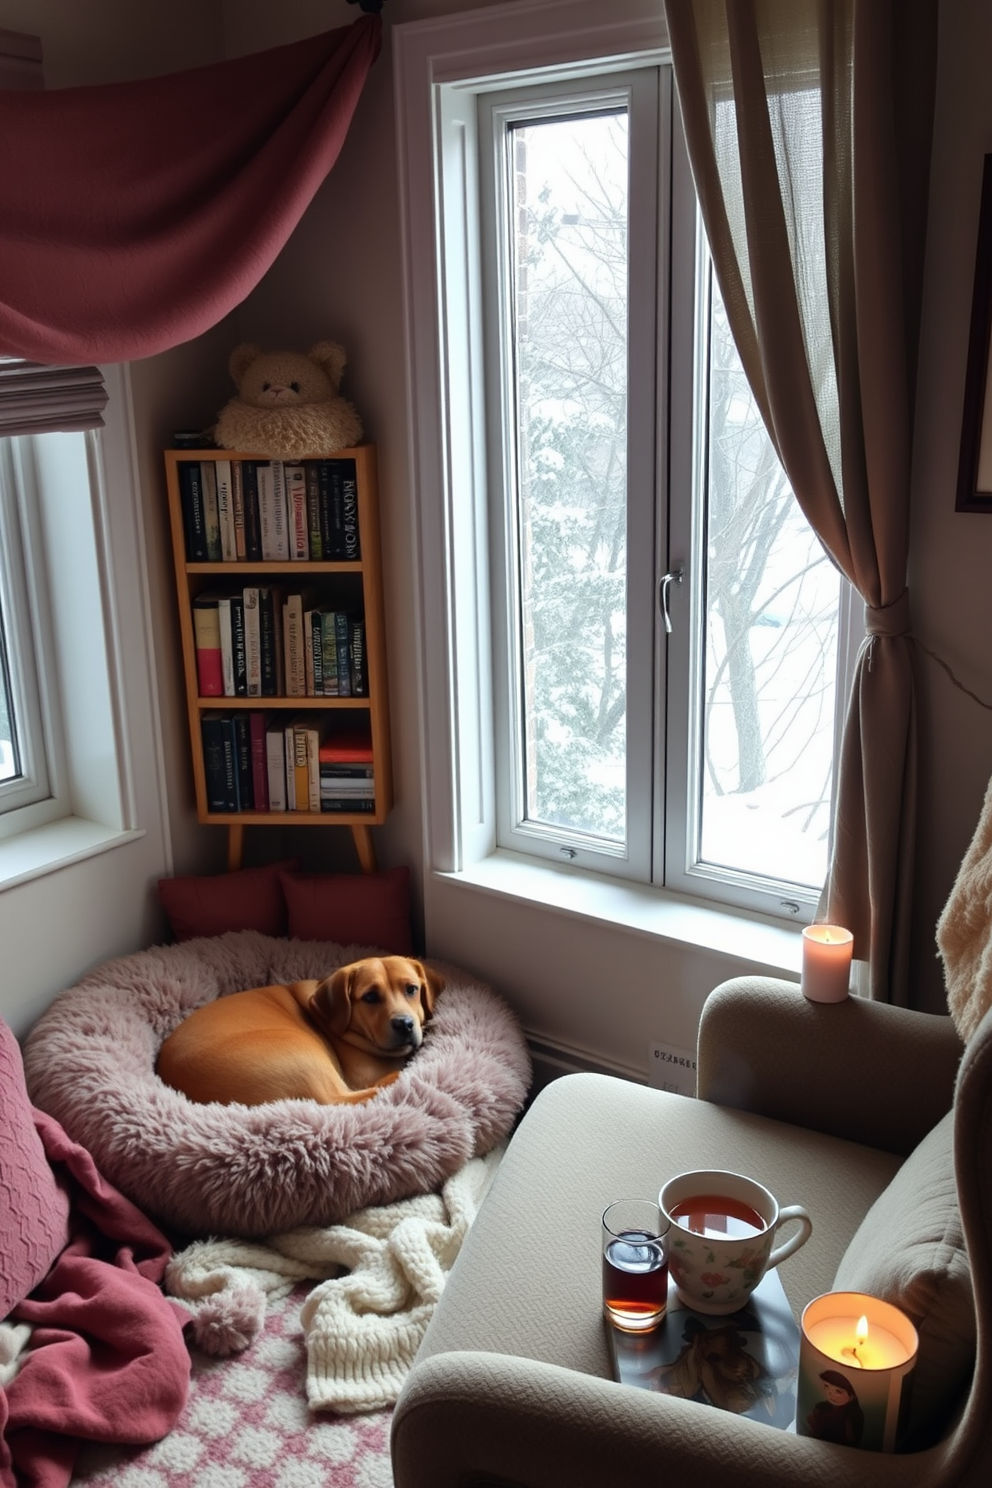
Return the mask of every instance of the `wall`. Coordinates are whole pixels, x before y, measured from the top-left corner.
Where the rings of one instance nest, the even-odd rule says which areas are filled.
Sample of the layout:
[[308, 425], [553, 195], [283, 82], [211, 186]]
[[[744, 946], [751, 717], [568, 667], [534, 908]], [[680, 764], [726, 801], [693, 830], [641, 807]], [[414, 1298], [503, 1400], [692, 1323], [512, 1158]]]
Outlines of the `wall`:
[[[133, 771], [137, 817], [144, 832], [139, 838], [0, 892], [0, 1011], [18, 1034], [23, 1034], [54, 995], [107, 957], [130, 952], [162, 937], [164, 926], [154, 892], [155, 879], [171, 867], [170, 836], [182, 837], [169, 822], [160, 762], [170, 783], [170, 803], [186, 799], [177, 779], [175, 750], [159, 756], [155, 739], [162, 713], [155, 684], [160, 648], [149, 658], [139, 626], [125, 635], [123, 684], [137, 748]], [[210, 61], [221, 54], [220, 14], [205, 16], [200, 0], [178, 0], [166, 7], [136, 7], [127, 0], [41, 0], [0, 0], [0, 27], [42, 36], [47, 85], [57, 87], [141, 77]], [[145, 536], [147, 530], [154, 574], [159, 543], [155, 498], [149, 502], [150, 513], [139, 506], [137, 523], [116, 559], [120, 583], [116, 598], [127, 614], [140, 615], [147, 597], [149, 614], [165, 614], [159, 588], [145, 585]], [[170, 398], [177, 408], [182, 399], [168, 358], [135, 367], [134, 393], [137, 442], [147, 447], [157, 418], [171, 427]], [[134, 488], [126, 471], [115, 483], [115, 497], [133, 504]], [[166, 678], [163, 697], [168, 698], [171, 663], [158, 672]], [[141, 484], [146, 493], [158, 490], [143, 470]], [[125, 536], [116, 529], [111, 536], [120, 551]], [[156, 428], [155, 453], [160, 465], [161, 432]], [[141, 521], [151, 515], [150, 532]], [[188, 365], [183, 375], [198, 375]]]
[[[992, 151], [992, 93], [988, 85], [988, 60], [992, 53], [992, 7], [984, 0], [941, 0], [939, 62], [914, 471], [910, 584], [916, 634], [950, 666], [962, 683], [992, 705], [992, 670], [989, 637], [992, 631], [992, 515], [954, 512], [983, 154]], [[972, 834], [992, 770], [992, 714], [956, 689], [938, 665], [925, 655], [918, 657], [922, 730], [921, 805], [919, 829], [914, 959], [923, 1003], [935, 1010], [942, 1006], [941, 967], [935, 956], [934, 928]]]

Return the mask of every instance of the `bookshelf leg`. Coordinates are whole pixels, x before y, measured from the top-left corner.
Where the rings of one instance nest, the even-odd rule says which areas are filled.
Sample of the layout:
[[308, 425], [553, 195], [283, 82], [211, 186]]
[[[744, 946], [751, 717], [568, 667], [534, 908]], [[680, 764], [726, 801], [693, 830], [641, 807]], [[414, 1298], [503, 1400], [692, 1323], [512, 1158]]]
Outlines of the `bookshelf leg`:
[[244, 824], [231, 824], [228, 829], [228, 839], [227, 868], [229, 872], [239, 870], [242, 863], [244, 832]]
[[353, 825], [351, 829], [361, 868], [364, 873], [375, 873], [377, 868], [375, 849], [371, 833], [369, 828], [361, 825]]

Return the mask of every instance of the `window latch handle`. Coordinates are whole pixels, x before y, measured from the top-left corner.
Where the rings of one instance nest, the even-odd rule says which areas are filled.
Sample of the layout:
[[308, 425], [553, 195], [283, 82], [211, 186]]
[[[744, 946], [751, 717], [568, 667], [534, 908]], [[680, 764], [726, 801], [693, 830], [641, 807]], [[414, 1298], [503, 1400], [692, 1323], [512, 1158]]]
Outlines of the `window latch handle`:
[[659, 591], [659, 604], [666, 634], [671, 634], [673, 629], [669, 607], [669, 590], [672, 583], [681, 585], [684, 579], [684, 566], [679, 567], [664, 574], [660, 580]]

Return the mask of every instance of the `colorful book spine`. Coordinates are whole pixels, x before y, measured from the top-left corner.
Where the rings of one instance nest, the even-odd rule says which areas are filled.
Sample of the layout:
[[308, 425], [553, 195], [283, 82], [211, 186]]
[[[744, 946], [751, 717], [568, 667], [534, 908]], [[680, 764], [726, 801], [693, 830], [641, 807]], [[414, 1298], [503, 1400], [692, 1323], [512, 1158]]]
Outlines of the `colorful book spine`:
[[307, 513], [309, 540], [309, 552], [311, 561], [321, 561], [324, 557], [323, 534], [321, 518], [321, 507], [319, 469], [318, 462], [308, 460], [305, 464], [307, 503]]
[[242, 592], [242, 598], [244, 619], [246, 674], [246, 696], [262, 696], [260, 616], [260, 592], [258, 586], [248, 585]]
[[201, 484], [203, 489], [206, 537], [208, 558], [210, 562], [222, 562], [222, 551], [219, 520], [216, 469], [213, 461], [202, 461], [200, 465]]
[[245, 623], [245, 608], [243, 591], [231, 594], [229, 603], [230, 609], [234, 696], [244, 696], [248, 695], [248, 666]]
[[226, 595], [220, 595], [217, 601], [218, 623], [221, 653], [223, 692], [224, 696], [234, 696], [235, 689], [234, 678], [234, 668], [230, 598]]
[[222, 459], [214, 462], [218, 510], [218, 520], [221, 550], [221, 560], [225, 562], [236, 562], [237, 558], [232, 479], [232, 462], [228, 459]]
[[200, 697], [220, 696], [224, 695], [224, 686], [218, 596], [204, 593], [194, 597], [192, 607], [198, 690]]
[[247, 558], [243, 469], [243, 462], [236, 460], [231, 462], [231, 476], [232, 506], [235, 540], [235, 561], [243, 561]]
[[310, 556], [308, 508], [307, 504], [306, 473], [303, 464], [287, 463], [284, 467], [287, 509], [289, 517], [289, 534], [290, 556], [294, 561], [308, 561]]
[[321, 617], [322, 647], [322, 676], [324, 696], [339, 696], [338, 688], [336, 616], [334, 611], [324, 611]]

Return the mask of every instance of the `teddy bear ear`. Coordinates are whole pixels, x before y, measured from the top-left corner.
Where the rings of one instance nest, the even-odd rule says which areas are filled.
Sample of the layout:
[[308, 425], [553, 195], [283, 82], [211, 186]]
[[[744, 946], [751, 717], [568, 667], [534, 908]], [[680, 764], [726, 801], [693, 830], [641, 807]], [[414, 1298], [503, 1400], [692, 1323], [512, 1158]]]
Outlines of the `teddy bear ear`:
[[233, 350], [230, 356], [228, 365], [230, 374], [236, 385], [240, 385], [242, 379], [249, 366], [261, 355], [261, 348], [251, 343], [242, 343]]
[[347, 359], [344, 349], [339, 344], [328, 341], [321, 341], [312, 346], [309, 353], [310, 358], [321, 366], [337, 391]]

